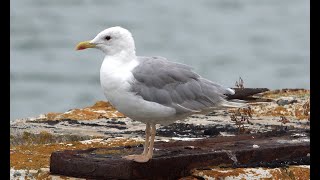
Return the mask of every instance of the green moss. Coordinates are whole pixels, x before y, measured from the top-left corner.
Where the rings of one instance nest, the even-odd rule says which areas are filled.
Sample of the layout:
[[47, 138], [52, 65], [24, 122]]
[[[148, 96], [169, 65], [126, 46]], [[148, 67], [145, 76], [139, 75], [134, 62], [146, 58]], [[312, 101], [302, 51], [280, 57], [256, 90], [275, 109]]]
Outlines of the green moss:
[[39, 140], [39, 144], [44, 144], [54, 142], [54, 136], [51, 134], [45, 131], [41, 131], [37, 139]]
[[82, 136], [66, 134], [67, 135], [56, 135], [46, 131], [40, 131], [42, 132], [36, 134], [28, 132], [29, 131], [24, 131], [24, 132], [12, 135], [11, 133], [10, 138], [10, 145], [14, 145], [12, 146], [19, 145], [27, 145], [34, 144], [32, 145], [39, 144], [48, 144], [60, 142], [73, 142], [91, 139], [94, 138], [102, 138], [104, 137], [93, 136], [95, 137], [89, 136]]
[[33, 134], [25, 131], [24, 131], [22, 135], [22, 141], [28, 143], [32, 143], [32, 139], [33, 139], [32, 135]]

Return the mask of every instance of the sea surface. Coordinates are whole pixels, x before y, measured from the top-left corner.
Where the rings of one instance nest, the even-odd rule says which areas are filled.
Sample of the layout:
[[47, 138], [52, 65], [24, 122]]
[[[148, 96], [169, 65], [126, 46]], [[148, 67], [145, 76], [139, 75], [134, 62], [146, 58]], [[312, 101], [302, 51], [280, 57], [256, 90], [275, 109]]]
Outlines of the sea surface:
[[99, 71], [104, 55], [100, 51], [93, 49], [82, 51], [75, 51], [75, 46], [78, 42], [94, 38], [97, 33], [109, 27], [120, 26], [127, 28], [134, 36], [137, 54], [145, 56], [162, 56], [174, 61], [187, 64], [194, 67], [195, 71], [206, 78], [232, 88], [240, 76], [244, 81], [244, 86], [275, 89], [286, 88], [310, 88], [309, 76], [310, 72], [310, 1], [298, 0], [211, 0], [189, 1], [182, 0], [170, 1], [94, 0], [24, 0], [22, 1], [10, 1], [10, 100], [10, 120], [35, 116], [49, 112], [63, 112], [73, 108], [79, 108], [89, 106], [100, 100], [106, 100], [101, 89], [99, 79]]

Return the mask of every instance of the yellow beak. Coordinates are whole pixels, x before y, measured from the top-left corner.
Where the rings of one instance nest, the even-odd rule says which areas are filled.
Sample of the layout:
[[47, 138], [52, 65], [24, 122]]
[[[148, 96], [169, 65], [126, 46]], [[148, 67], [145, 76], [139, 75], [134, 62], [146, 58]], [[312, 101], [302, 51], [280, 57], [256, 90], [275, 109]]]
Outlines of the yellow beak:
[[81, 42], [77, 44], [76, 49], [77, 50], [81, 50], [89, 48], [93, 48], [97, 46], [96, 45], [91, 43], [88, 41], [83, 41], [85, 42]]

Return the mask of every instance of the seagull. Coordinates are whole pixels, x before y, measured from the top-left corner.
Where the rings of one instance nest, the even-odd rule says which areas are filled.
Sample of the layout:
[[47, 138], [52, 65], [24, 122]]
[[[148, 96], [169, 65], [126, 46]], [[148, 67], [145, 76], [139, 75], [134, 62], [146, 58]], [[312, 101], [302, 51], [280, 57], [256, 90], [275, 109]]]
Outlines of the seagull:
[[124, 156], [123, 158], [137, 162], [143, 163], [148, 161], [152, 158], [153, 154], [154, 141], [156, 133], [156, 124], [167, 125], [176, 121], [185, 119], [190, 115], [198, 113], [202, 114], [210, 112], [215, 109], [233, 107], [242, 107], [244, 103], [226, 100], [227, 96], [236, 93], [231, 89], [218, 84], [204, 78], [198, 74], [188, 65], [170, 61], [163, 57], [157, 56], [152, 57], [138, 56], [136, 55], [134, 39], [132, 35], [127, 29], [117, 26], [108, 28], [99, 33], [92, 40], [81, 42], [76, 46], [76, 50], [81, 50], [89, 48], [93, 48], [101, 50], [105, 55], [100, 71], [100, 83], [105, 96], [110, 103], [120, 112], [133, 120], [139, 121], [146, 124], [144, 148], [142, 154]]

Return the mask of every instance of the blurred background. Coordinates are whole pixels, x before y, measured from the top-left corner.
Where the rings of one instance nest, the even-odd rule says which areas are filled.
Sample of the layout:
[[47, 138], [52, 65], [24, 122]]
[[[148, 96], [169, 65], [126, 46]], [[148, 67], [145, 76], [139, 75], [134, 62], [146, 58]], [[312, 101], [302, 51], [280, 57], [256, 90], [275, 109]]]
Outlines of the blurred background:
[[240, 76], [244, 81], [244, 87], [251, 87], [277, 89], [284, 88], [309, 88], [310, 45], [309, 20], [309, 1], [295, 0], [212, 0], [190, 1], [179, 0], [173, 1], [156, 1], [104, 0], [25, 0], [23, 1], [10, 1], [10, 93], [10, 119], [31, 117], [48, 112], [63, 112], [73, 108], [79, 108], [89, 106], [100, 100], [106, 100], [101, 89], [99, 79], [99, 71], [104, 55], [98, 50], [75, 51], [75, 46], [78, 42], [94, 38], [97, 33], [109, 27], [116, 26], [122, 26], [131, 31], [135, 39], [137, 55], [154, 56], [162, 56], [175, 61], [193, 66], [196, 72], [206, 78], [232, 88]]

